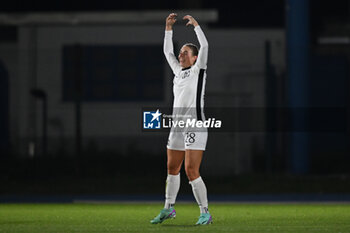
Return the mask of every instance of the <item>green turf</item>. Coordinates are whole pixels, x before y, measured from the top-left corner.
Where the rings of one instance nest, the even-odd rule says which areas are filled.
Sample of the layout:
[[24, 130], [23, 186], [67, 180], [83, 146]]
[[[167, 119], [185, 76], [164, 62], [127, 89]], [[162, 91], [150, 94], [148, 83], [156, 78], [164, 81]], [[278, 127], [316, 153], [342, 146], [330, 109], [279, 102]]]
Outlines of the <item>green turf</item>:
[[295, 233], [310, 232], [320, 233], [324, 232], [341, 233], [350, 232], [350, 205], [342, 204], [220, 204], [210, 204], [210, 211], [214, 217], [214, 224], [206, 226], [195, 226], [199, 212], [198, 207], [194, 204], [176, 204], [177, 215], [176, 219], [167, 221], [158, 225], [151, 225], [149, 222], [151, 218], [157, 215], [162, 205], [158, 204], [0, 204], [0, 232], [13, 233], [29, 232], [40, 233], [60, 232], [64, 233], [75, 232], [133, 232], [137, 233], [148, 232], [251, 232], [291, 232]]

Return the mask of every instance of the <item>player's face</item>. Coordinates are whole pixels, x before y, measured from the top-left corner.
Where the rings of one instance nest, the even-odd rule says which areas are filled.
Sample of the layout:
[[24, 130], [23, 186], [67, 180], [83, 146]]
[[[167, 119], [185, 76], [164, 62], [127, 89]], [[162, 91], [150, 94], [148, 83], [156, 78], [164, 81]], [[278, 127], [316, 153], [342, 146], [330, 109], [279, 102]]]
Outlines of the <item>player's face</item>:
[[183, 46], [181, 49], [178, 57], [181, 67], [186, 68], [192, 66], [195, 62], [197, 58], [197, 56], [193, 56], [192, 51], [188, 46]]

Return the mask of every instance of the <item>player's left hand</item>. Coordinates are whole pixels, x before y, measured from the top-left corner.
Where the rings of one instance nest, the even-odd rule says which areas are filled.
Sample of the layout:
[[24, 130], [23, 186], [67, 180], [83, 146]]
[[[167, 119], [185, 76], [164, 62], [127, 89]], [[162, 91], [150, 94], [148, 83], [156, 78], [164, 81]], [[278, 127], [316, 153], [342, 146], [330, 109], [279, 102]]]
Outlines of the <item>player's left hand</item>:
[[188, 20], [187, 24], [186, 25], [186, 26], [190, 25], [197, 26], [199, 25], [197, 21], [191, 16], [189, 15], [187, 15], [183, 17], [183, 20]]

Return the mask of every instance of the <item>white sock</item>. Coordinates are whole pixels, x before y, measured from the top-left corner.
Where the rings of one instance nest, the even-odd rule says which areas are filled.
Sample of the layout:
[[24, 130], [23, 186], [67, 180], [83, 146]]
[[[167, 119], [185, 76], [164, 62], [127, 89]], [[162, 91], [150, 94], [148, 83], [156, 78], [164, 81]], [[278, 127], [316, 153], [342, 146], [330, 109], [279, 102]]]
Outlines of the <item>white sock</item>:
[[207, 190], [205, 185], [201, 177], [189, 182], [190, 183], [192, 187], [193, 193], [198, 204], [200, 209], [200, 213], [208, 213], [208, 205], [207, 194]]
[[164, 208], [168, 209], [173, 207], [175, 203], [178, 191], [179, 191], [180, 185], [180, 173], [177, 175], [172, 175], [168, 174], [166, 182], [166, 188], [165, 203]]

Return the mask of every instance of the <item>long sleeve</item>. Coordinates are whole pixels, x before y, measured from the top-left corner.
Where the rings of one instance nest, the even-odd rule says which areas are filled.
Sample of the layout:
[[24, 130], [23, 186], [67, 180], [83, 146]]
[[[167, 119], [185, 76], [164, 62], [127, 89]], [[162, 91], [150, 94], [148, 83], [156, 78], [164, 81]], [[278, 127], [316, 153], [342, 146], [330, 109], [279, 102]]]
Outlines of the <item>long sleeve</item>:
[[198, 40], [200, 45], [200, 47], [198, 57], [196, 63], [197, 66], [202, 69], [206, 69], [207, 68], [208, 52], [208, 42], [202, 30], [199, 25], [194, 28]]
[[164, 44], [163, 51], [168, 63], [170, 66], [174, 74], [176, 75], [181, 71], [181, 67], [179, 63], [174, 54], [173, 42], [172, 39], [173, 31], [165, 31]]

